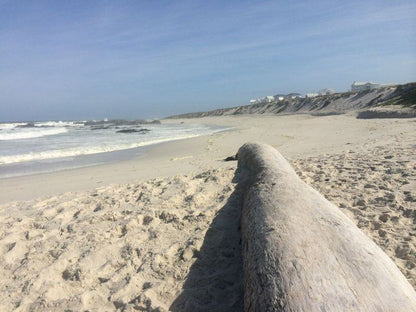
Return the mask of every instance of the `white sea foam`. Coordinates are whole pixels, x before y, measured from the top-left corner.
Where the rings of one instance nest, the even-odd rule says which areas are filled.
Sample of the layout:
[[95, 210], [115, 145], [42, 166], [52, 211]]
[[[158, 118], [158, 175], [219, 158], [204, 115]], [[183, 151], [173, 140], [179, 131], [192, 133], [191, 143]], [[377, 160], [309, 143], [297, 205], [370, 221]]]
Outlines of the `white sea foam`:
[[[27, 128], [40, 127], [78, 127], [83, 126], [83, 121], [76, 122], [70, 121], [47, 121], [43, 122], [37, 122], [29, 123], [25, 122], [7, 123], [0, 123], [0, 130], [7, 130], [17, 128], [26, 128], [23, 126], [26, 126], [31, 125]], [[33, 125], [33, 127], [30, 126]]]
[[0, 123], [0, 130], [4, 130], [13, 129], [17, 127], [18, 126], [26, 125], [28, 123]]
[[0, 132], [0, 141], [3, 140], [16, 140], [23, 139], [36, 138], [40, 137], [60, 134], [68, 132], [67, 128], [62, 127], [56, 128], [21, 128], [20, 127], [18, 131], [15, 131], [15, 127], [9, 128], [9, 131], [5, 132]]
[[56, 121], [47, 121], [45, 122], [37, 122], [33, 125], [36, 127], [75, 127], [80, 125], [81, 124], [72, 122]]
[[82, 147], [70, 148], [58, 150], [51, 150], [39, 152], [34, 152], [16, 155], [0, 156], [0, 164], [9, 164], [30, 161], [35, 161], [60, 158], [103, 153], [134, 148], [156, 144], [171, 141], [183, 139], [191, 138], [199, 136], [204, 134], [190, 134], [174, 137], [157, 139], [144, 142], [131, 143], [115, 145], [104, 145], [88, 147]]

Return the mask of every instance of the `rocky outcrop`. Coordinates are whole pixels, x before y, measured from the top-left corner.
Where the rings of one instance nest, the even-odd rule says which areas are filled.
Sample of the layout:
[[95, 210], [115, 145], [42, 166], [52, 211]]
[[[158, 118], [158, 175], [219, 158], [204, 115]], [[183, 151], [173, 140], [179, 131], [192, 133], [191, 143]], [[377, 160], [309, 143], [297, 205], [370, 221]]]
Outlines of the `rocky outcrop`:
[[145, 134], [151, 131], [148, 129], [142, 128], [144, 129], [127, 129], [117, 130], [116, 133], [136, 133]]
[[242, 230], [244, 278], [244, 311], [416, 311], [416, 292], [390, 258], [345, 215], [335, 206], [299, 178], [286, 160], [273, 147], [263, 144], [245, 144], [238, 152], [238, 167], [246, 188], [242, 216]]
[[410, 83], [408, 84], [381, 88], [374, 90], [366, 91], [355, 93], [352, 92], [338, 93], [327, 95], [323, 95], [311, 98], [304, 98], [288, 99], [268, 103], [264, 103], [221, 109], [205, 112], [199, 112], [172, 116], [168, 118], [194, 118], [210, 116], [235, 115], [242, 114], [292, 114], [296, 113], [321, 114], [325, 115], [345, 113], [350, 111], [361, 110], [371, 107], [375, 107], [389, 105], [396, 105], [409, 107], [411, 109], [416, 110], [416, 83]]
[[95, 127], [100, 126], [132, 126], [136, 125], [155, 124], [160, 124], [160, 120], [147, 120], [141, 119], [133, 120], [117, 119], [113, 119], [111, 120], [90, 121], [87, 121], [82, 123], [86, 126], [91, 126]]

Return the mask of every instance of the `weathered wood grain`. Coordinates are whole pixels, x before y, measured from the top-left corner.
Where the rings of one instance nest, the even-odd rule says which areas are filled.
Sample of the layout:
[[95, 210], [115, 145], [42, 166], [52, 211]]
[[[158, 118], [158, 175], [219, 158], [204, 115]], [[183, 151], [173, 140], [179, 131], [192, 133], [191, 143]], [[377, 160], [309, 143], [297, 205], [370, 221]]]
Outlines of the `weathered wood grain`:
[[238, 165], [242, 175], [247, 177], [245, 199], [242, 215], [242, 228], [244, 271], [244, 301], [245, 311], [411, 311], [416, 311], [416, 292], [390, 258], [347, 217], [335, 206], [299, 178], [286, 160], [273, 148], [264, 144], [249, 143], [242, 146], [238, 152]]

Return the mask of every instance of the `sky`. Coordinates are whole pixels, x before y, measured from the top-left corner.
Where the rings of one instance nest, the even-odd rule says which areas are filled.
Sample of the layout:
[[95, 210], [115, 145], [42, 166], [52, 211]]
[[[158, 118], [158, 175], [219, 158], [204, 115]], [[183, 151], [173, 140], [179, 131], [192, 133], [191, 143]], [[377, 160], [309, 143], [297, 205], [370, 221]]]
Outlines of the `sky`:
[[404, 83], [416, 80], [416, 1], [355, 1], [246, 1], [242, 0], [178, 1], [55, 1], [26, 1], [0, 0], [0, 121], [103, 119], [108, 118], [159, 118], [174, 114], [249, 104], [249, 100], [269, 95], [294, 92], [306, 93], [329, 87], [340, 92], [348, 90], [353, 81], [370, 81], [382, 83]]

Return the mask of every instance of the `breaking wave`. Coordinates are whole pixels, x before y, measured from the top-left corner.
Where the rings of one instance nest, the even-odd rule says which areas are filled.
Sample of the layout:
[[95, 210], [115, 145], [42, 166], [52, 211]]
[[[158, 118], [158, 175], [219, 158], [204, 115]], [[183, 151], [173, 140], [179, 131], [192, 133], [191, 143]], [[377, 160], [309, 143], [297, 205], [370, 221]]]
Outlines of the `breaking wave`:
[[[0, 132], [0, 140], [14, 140], [25, 139], [36, 138], [40, 137], [61, 134], [69, 131], [65, 128], [61, 127], [55, 128], [56, 127], [50, 128], [31, 128], [19, 129], [19, 131], [15, 131], [16, 126], [10, 126], [10, 128], [2, 128], [7, 130], [4, 132]], [[13, 124], [8, 124], [11, 125]]]
[[152, 140], [144, 142], [122, 144], [116, 145], [104, 145], [88, 147], [82, 147], [70, 148], [58, 150], [53, 150], [38, 152], [33, 152], [24, 154], [4, 156], [0, 156], [0, 164], [9, 164], [30, 161], [37, 161], [41, 160], [61, 158], [95, 154], [110, 152], [129, 149], [145, 146], [166, 142], [196, 137], [203, 134], [189, 134], [187, 135], [179, 136], [171, 138], [165, 138]]

